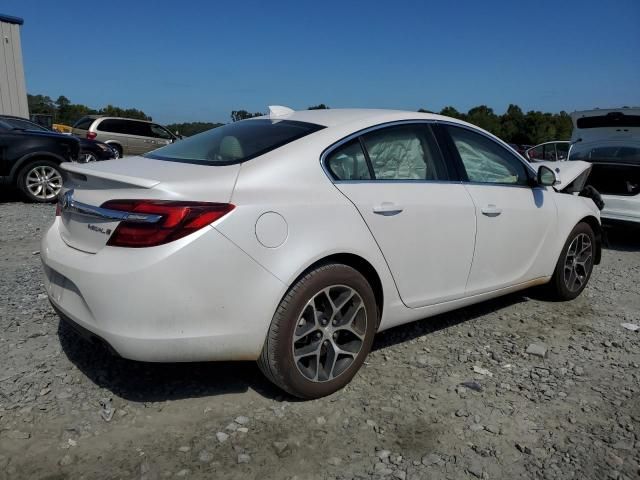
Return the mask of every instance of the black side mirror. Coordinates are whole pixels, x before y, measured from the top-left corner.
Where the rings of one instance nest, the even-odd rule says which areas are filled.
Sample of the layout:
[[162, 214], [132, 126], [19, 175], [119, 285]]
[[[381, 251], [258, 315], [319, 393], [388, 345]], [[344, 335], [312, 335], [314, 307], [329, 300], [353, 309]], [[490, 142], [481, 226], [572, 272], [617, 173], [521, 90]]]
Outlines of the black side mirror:
[[537, 181], [538, 185], [545, 186], [554, 186], [557, 181], [554, 171], [550, 168], [544, 165], [543, 165], [538, 168], [537, 175]]

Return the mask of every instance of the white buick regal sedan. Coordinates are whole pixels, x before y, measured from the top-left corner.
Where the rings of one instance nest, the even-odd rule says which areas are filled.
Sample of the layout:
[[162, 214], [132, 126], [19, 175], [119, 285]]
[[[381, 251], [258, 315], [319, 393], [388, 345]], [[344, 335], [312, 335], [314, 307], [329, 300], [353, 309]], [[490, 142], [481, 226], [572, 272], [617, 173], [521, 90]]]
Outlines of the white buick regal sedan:
[[122, 358], [155, 362], [256, 360], [268, 379], [295, 396], [316, 399], [346, 386], [361, 366], [378, 331], [544, 283], [556, 299], [573, 300], [585, 287], [602, 250], [599, 211], [591, 199], [580, 195], [590, 164], [570, 161], [568, 172], [542, 165], [531, 166], [501, 140], [470, 124], [438, 115], [386, 110], [328, 110], [298, 111], [272, 106], [269, 115], [222, 126], [140, 156], [89, 164], [64, 164], [65, 182], [55, 221], [43, 238], [41, 253], [49, 299], [63, 320], [85, 334], [105, 342]]

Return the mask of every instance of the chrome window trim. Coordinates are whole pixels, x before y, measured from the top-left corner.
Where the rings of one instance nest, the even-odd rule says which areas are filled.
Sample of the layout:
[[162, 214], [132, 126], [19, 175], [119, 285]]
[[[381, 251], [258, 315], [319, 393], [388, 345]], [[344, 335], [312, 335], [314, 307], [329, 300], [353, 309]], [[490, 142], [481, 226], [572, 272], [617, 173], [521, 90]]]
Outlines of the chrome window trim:
[[108, 209], [87, 204], [73, 199], [73, 194], [74, 190], [67, 190], [60, 198], [61, 211], [67, 213], [73, 213], [84, 216], [103, 220], [124, 221], [139, 223], [156, 223], [162, 219], [162, 215], [145, 214]]
[[[532, 189], [531, 185], [526, 185], [503, 183], [495, 183], [448, 180], [390, 179], [379, 180], [375, 179], [351, 180], [341, 180], [335, 179], [326, 165], [326, 158], [334, 151], [346, 143], [367, 133], [384, 128], [400, 125], [413, 124], [436, 124], [449, 125], [465, 129], [479, 134], [483, 136], [504, 148], [515, 157], [515, 159], [524, 165], [525, 169], [536, 179], [536, 171], [531, 165], [506, 143], [499, 139], [488, 134], [477, 127], [445, 120], [427, 119], [409, 120], [400, 120], [374, 125], [353, 133], [341, 139], [324, 149], [320, 157], [320, 163], [324, 172], [332, 183], [339, 184], [380, 183], [427, 183], [450, 184], [460, 184], [494, 186], [503, 186]], [[443, 155], [443, 161], [447, 162], [446, 156]]]

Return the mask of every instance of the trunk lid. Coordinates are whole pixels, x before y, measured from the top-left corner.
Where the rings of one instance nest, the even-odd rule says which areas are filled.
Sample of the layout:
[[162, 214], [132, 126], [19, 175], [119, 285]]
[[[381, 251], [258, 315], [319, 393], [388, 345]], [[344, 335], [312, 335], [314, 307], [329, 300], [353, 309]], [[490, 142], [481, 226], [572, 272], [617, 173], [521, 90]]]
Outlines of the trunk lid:
[[241, 165], [214, 166], [189, 164], [138, 157], [128, 157], [123, 159], [111, 160], [87, 164], [63, 163], [62, 167], [65, 172], [65, 191], [61, 198], [61, 211], [60, 234], [64, 242], [71, 247], [90, 253], [96, 253], [105, 246], [109, 238], [120, 222], [119, 216], [122, 212], [105, 211], [100, 209], [101, 205], [110, 200], [136, 199], [193, 201], [226, 203], [230, 201]]

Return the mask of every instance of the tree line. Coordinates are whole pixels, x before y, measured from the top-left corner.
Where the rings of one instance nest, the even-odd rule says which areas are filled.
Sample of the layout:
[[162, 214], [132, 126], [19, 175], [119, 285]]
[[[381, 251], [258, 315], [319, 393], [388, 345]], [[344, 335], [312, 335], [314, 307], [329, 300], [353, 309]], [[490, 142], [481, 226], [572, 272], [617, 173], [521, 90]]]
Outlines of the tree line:
[[[557, 140], [569, 140], [572, 129], [572, 123], [570, 115], [564, 111], [553, 113], [537, 111], [529, 111], [525, 114], [520, 107], [511, 103], [504, 114], [500, 115], [495, 113], [493, 109], [485, 105], [476, 106], [464, 113], [451, 106], [444, 107], [440, 112], [435, 112], [421, 108], [417, 112], [434, 113], [466, 121], [486, 130], [508, 142], [520, 145], [534, 145], [548, 141]], [[232, 122], [265, 115], [261, 112], [250, 112], [246, 110], [235, 110], [230, 113]], [[310, 110], [331, 108], [322, 103], [308, 108]]]
[[95, 114], [95, 115], [114, 116], [152, 121], [152, 117], [145, 114], [143, 111], [132, 108], [124, 109], [110, 104], [100, 109], [94, 109], [82, 104], [74, 104], [66, 97], [62, 95], [55, 100], [48, 96], [27, 94], [29, 112], [32, 114], [44, 114], [53, 116], [53, 123], [58, 123], [68, 125], [72, 125], [83, 116]]
[[[529, 111], [525, 114], [519, 106], [511, 103], [504, 114], [496, 114], [493, 109], [485, 105], [476, 106], [464, 113], [451, 106], [446, 106], [437, 113], [443, 115], [463, 120], [476, 125], [511, 143], [532, 145], [553, 140], [569, 140], [573, 126], [568, 112], [551, 113], [538, 111]], [[54, 123], [72, 125], [83, 116], [93, 114], [147, 120], [152, 120], [151, 116], [140, 110], [133, 108], [125, 108], [109, 105], [99, 109], [94, 109], [82, 104], [74, 104], [66, 96], [59, 96], [55, 101], [48, 96], [28, 94], [28, 101], [30, 114], [45, 114], [52, 115]], [[190, 136], [225, 124], [222, 123], [204, 122], [184, 122], [165, 125], [171, 130], [185, 136]], [[233, 122], [264, 115], [262, 112], [252, 112], [243, 109], [231, 111], [230, 118]], [[322, 103], [307, 108], [310, 110], [331, 108]], [[428, 110], [421, 108], [419, 112], [436, 113]]]
[[[460, 112], [450, 105], [440, 110], [439, 114], [463, 120], [478, 126], [492, 133], [507, 142], [522, 145], [534, 145], [548, 141], [557, 140], [569, 140], [572, 132], [572, 123], [570, 115], [566, 112], [552, 113], [537, 111], [529, 111], [525, 114], [520, 107], [511, 103], [504, 114], [500, 115], [496, 114], [493, 109], [485, 105], [476, 106], [465, 113]], [[428, 112], [425, 108], [418, 111]]]

